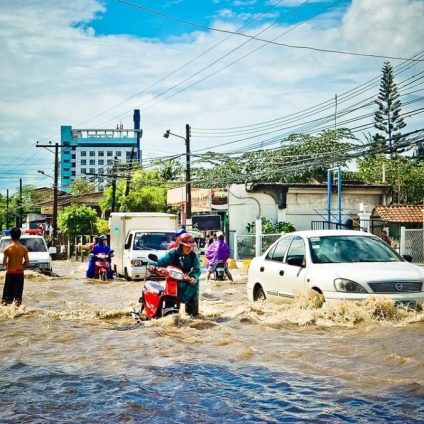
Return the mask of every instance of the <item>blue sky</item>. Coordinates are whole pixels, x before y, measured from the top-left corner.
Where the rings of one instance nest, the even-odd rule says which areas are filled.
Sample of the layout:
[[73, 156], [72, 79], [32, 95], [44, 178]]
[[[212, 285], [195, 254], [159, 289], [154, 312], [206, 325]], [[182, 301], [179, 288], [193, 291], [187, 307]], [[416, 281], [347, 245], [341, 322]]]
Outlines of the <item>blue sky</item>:
[[[236, 23], [241, 26], [260, 14], [265, 14], [256, 20], [254, 26], [258, 26], [273, 20], [277, 20], [281, 23], [288, 24], [298, 23], [316, 14], [325, 10], [331, 6], [330, 10], [342, 12], [349, 4], [350, 0], [329, 1], [323, 0], [306, 3], [294, 13], [294, 9], [301, 5], [304, 1], [284, 1], [242, 0], [238, 1], [230, 0], [184, 0], [166, 1], [146, 0], [142, 1], [132, 0], [127, 2], [141, 5], [148, 8], [183, 20], [187, 20], [200, 25], [209, 26], [217, 20], [221, 22]], [[139, 37], [153, 38], [164, 41], [183, 35], [192, 28], [188, 25], [114, 0], [102, 1], [105, 6], [105, 11], [97, 14], [97, 19], [90, 23], [98, 35], [119, 34], [127, 34]]]
[[[0, 2], [0, 120], [2, 124], [0, 135], [0, 193], [7, 188], [15, 192], [21, 176], [26, 184], [51, 185], [51, 178], [42, 176], [37, 170], [53, 173], [53, 154], [35, 146], [37, 142], [60, 141], [60, 125], [71, 125], [75, 128], [114, 128], [121, 121], [125, 128], [132, 128], [132, 112], [140, 108], [143, 131], [142, 148], [145, 161], [184, 152], [184, 145], [177, 140], [165, 140], [162, 136], [165, 129], [181, 134], [188, 122], [192, 127], [192, 150], [226, 152], [251, 148], [253, 142], [266, 146], [269, 139], [285, 137], [292, 132], [319, 131], [310, 121], [333, 114], [335, 93], [339, 99], [340, 124], [354, 128], [372, 122], [372, 118], [358, 119], [360, 115], [372, 114], [375, 109], [369, 100], [376, 97], [384, 58], [377, 56], [411, 57], [422, 50], [424, 0], [287, 0], [270, 2], [266, 0], [182, 0], [178, 1], [128, 0], [169, 15], [206, 26], [235, 31], [257, 16], [262, 16], [241, 32], [288, 44], [370, 54], [378, 57], [346, 55], [286, 47], [194, 27], [167, 19], [113, 0], [16, 0]], [[397, 72], [395, 79], [400, 86], [408, 130], [422, 127], [423, 80], [424, 62], [414, 62], [407, 66], [395, 59], [391, 61]], [[230, 127], [241, 127], [244, 135], [256, 124], [258, 129], [250, 138], [224, 130]], [[373, 79], [378, 82], [350, 97], [342, 95]], [[329, 106], [318, 106], [313, 114], [305, 115], [301, 112], [324, 102]], [[370, 129], [355, 132], [361, 140]], [[260, 123], [272, 121], [279, 122], [272, 128]], [[357, 112], [348, 111], [357, 104], [362, 106]], [[414, 84], [407, 83], [414, 76]]]

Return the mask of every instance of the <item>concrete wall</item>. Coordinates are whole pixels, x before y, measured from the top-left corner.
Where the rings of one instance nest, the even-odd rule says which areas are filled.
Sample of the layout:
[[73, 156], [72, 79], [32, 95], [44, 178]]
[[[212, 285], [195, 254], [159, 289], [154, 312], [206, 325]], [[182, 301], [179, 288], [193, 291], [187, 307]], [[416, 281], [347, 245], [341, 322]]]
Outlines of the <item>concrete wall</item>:
[[[228, 197], [229, 201], [229, 221], [230, 231], [235, 231], [239, 234], [246, 234], [246, 225], [260, 217], [265, 217], [274, 222], [283, 221], [292, 223], [297, 230], [311, 230], [311, 222], [327, 220], [327, 190], [325, 186], [296, 187], [290, 187], [287, 194], [287, 206], [284, 210], [278, 208], [276, 195], [271, 192], [267, 193], [259, 192], [246, 192], [244, 184], [230, 185]], [[365, 211], [371, 212], [375, 206], [384, 203], [384, 193], [381, 187], [343, 187], [342, 194], [342, 214], [355, 217], [361, 208]], [[338, 204], [337, 193], [332, 193], [332, 213], [336, 222], [338, 213]]]

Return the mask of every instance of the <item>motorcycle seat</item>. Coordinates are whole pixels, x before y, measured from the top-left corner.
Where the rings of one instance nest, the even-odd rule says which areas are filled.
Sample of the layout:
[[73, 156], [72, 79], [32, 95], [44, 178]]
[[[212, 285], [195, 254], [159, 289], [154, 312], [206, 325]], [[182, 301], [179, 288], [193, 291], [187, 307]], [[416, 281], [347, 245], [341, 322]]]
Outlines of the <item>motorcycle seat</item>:
[[159, 282], [150, 281], [146, 281], [145, 283], [145, 287], [148, 292], [160, 294], [161, 293], [165, 290], [164, 286], [158, 283]]

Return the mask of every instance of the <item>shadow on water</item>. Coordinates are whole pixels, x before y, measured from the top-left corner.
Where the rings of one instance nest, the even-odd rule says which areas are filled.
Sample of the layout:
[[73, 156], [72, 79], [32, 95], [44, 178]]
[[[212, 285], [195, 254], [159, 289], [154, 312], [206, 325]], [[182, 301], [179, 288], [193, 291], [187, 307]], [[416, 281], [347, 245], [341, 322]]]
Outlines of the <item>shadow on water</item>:
[[96, 422], [109, 423], [130, 422], [171, 423], [226, 423], [329, 422], [398, 422], [407, 423], [422, 422], [424, 418], [423, 388], [419, 385], [398, 387], [389, 392], [381, 393], [371, 397], [349, 389], [333, 379], [313, 378], [291, 373], [278, 373], [262, 367], [227, 367], [211, 365], [177, 365], [170, 367], [146, 367], [139, 370], [139, 379], [123, 375], [116, 376], [70, 373], [60, 369], [43, 368], [20, 363], [7, 367], [2, 367], [0, 381], [2, 389], [0, 419], [2, 423], [23, 422], [73, 422], [77, 423]]

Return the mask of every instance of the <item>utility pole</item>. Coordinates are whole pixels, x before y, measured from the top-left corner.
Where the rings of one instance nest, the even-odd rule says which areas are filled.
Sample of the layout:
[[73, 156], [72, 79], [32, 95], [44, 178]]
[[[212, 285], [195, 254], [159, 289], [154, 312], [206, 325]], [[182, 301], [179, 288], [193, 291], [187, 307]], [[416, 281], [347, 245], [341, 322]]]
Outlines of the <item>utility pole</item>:
[[169, 138], [170, 135], [183, 139], [185, 141], [186, 149], [186, 197], [185, 201], [186, 207], [185, 221], [185, 225], [191, 229], [192, 225], [192, 215], [191, 210], [192, 212], [191, 189], [191, 173], [190, 164], [191, 158], [190, 143], [191, 129], [189, 124], [186, 124], [186, 133], [185, 137], [171, 132], [168, 128], [163, 135], [164, 138]]
[[186, 224], [190, 229], [192, 225], [192, 211], [191, 190], [191, 165], [190, 160], [191, 162], [190, 139], [190, 135], [191, 129], [189, 124], [186, 124], [186, 135], [185, 139], [186, 147]]
[[125, 196], [126, 198], [129, 194], [130, 188], [130, 184], [133, 166], [134, 149], [134, 145], [131, 149], [129, 166], [128, 167], [128, 173], [126, 181]]
[[6, 200], [6, 229], [9, 229], [9, 189], [7, 189]]
[[[54, 189], [53, 198], [53, 208], [52, 219], [53, 241], [57, 240], [57, 226], [58, 204], [58, 188], [59, 166], [59, 147], [64, 147], [58, 143], [55, 143], [54, 147], [55, 147], [54, 153], [55, 157], [54, 168], [54, 180], [53, 191]], [[48, 149], [52, 147], [51, 141], [50, 144], [45, 145], [41, 145], [37, 143], [36, 147], [43, 147]]]
[[52, 222], [53, 232], [53, 240], [56, 241], [57, 239], [57, 231], [58, 199], [58, 186], [59, 164], [59, 144], [55, 142], [55, 150], [54, 179], [54, 188], [53, 186], [54, 191], [53, 212]]
[[117, 179], [116, 168], [116, 163], [117, 159], [118, 158], [114, 157], [112, 169], [112, 177], [111, 181], [112, 187], [112, 198], [111, 209], [111, 213], [115, 211], [116, 199], [116, 183]]
[[22, 226], [23, 217], [22, 196], [22, 178], [20, 178], [19, 195], [19, 200], [18, 213], [16, 216], [16, 226], [17, 228], [21, 228]]

